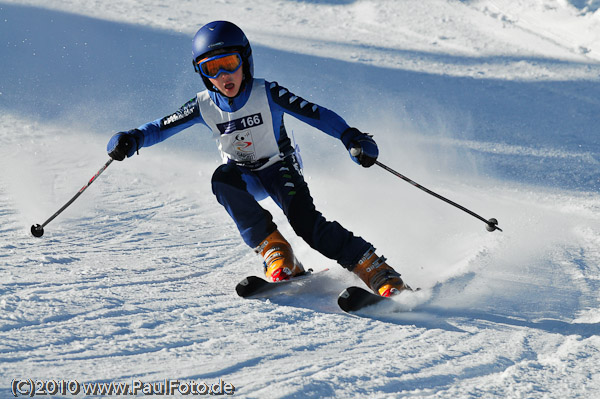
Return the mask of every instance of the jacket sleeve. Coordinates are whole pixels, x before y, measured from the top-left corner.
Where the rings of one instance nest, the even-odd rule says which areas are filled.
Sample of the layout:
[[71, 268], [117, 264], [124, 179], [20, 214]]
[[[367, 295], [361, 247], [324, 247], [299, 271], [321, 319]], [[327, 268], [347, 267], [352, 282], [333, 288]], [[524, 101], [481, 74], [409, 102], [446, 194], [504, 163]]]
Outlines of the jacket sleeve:
[[276, 114], [282, 113], [287, 113], [333, 137], [340, 139], [343, 132], [350, 128], [346, 121], [336, 113], [328, 109], [308, 101], [295, 95], [284, 87], [275, 82], [266, 82], [266, 87], [268, 99], [274, 113], [275, 119], [279, 119]]
[[186, 103], [175, 112], [157, 120], [144, 124], [138, 128], [144, 135], [143, 147], [148, 147], [163, 141], [176, 134], [197, 123], [206, 124], [201, 115], [197, 98], [195, 97]]

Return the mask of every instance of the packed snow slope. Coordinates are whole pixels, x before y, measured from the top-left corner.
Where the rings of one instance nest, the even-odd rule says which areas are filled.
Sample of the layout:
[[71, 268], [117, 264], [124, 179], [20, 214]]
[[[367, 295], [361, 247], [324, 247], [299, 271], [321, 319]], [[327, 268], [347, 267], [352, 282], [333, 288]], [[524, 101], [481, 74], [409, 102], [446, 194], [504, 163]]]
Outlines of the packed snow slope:
[[[468, 397], [587, 398], [600, 396], [600, 168], [600, 2], [596, 0], [442, 1], [263, 0], [181, 1], [172, 6], [156, 1], [0, 1], [0, 291], [0, 397], [10, 397], [13, 379], [155, 383], [167, 379], [212, 384], [222, 380], [235, 386], [235, 396], [246, 398], [333, 398]], [[129, 129], [172, 112], [203, 88], [191, 65], [191, 37], [201, 25], [214, 19], [232, 20], [245, 30], [253, 45], [256, 75], [275, 80], [298, 95], [339, 112], [351, 125], [373, 134], [379, 145], [381, 161], [427, 187], [488, 218], [497, 217], [504, 232], [487, 233], [484, 224], [376, 167], [364, 169], [352, 163], [341, 143], [290, 118], [285, 121], [302, 151], [306, 177], [319, 210], [371, 241], [412, 286], [423, 288], [370, 311], [370, 318], [341, 314], [334, 301], [344, 286], [361, 284], [356, 278], [303, 244], [271, 201], [264, 202], [306, 266], [331, 271], [294, 293], [261, 300], [243, 300], [232, 289], [244, 275], [261, 273], [261, 261], [240, 239], [234, 225], [210, 193], [210, 177], [220, 161], [211, 133], [198, 125], [123, 162], [114, 162], [76, 202], [47, 226], [43, 238], [32, 238], [28, 228], [49, 218], [106, 162], [105, 144], [114, 132]]]

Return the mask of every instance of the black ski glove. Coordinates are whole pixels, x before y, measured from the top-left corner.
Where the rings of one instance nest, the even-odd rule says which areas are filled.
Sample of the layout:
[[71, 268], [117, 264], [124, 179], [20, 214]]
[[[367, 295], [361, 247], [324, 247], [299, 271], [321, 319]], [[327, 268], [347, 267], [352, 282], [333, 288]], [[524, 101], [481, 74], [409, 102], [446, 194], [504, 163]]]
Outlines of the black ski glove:
[[371, 135], [361, 132], [355, 128], [350, 128], [342, 133], [341, 138], [353, 161], [365, 167], [369, 167], [373, 165], [377, 159], [378, 155], [378, 147]]
[[144, 140], [144, 135], [139, 129], [134, 129], [126, 132], [119, 132], [112, 136], [107, 146], [108, 155], [114, 160], [121, 161], [128, 157], [130, 157], [143, 146]]

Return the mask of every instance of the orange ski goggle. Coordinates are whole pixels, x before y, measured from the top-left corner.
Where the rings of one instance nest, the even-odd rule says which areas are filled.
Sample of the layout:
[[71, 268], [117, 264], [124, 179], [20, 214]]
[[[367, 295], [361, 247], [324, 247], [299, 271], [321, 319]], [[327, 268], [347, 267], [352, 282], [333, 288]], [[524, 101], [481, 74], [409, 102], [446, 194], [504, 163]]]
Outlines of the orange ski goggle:
[[217, 78], [222, 73], [235, 73], [241, 66], [243, 61], [239, 53], [229, 53], [227, 54], [222, 54], [201, 60], [197, 63], [199, 72], [204, 76], [208, 78]]

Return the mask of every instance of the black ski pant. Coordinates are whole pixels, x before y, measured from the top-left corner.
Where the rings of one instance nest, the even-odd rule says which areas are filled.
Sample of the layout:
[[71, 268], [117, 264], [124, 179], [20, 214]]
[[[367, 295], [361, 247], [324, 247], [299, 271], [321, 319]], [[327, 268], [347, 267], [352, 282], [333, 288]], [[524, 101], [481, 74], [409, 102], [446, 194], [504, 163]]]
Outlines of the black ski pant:
[[218, 167], [212, 176], [212, 189], [219, 203], [223, 205], [236, 224], [245, 243], [254, 249], [269, 235], [277, 229], [270, 212], [261, 207], [258, 201], [270, 196], [282, 210], [295, 233], [303, 239], [308, 245], [328, 258], [335, 260], [345, 268], [352, 270], [363, 254], [371, 248], [371, 244], [344, 228], [337, 221], [328, 221], [315, 207], [307, 185], [301, 173], [299, 164], [293, 154], [264, 169], [256, 171], [234, 164], [224, 164]]

